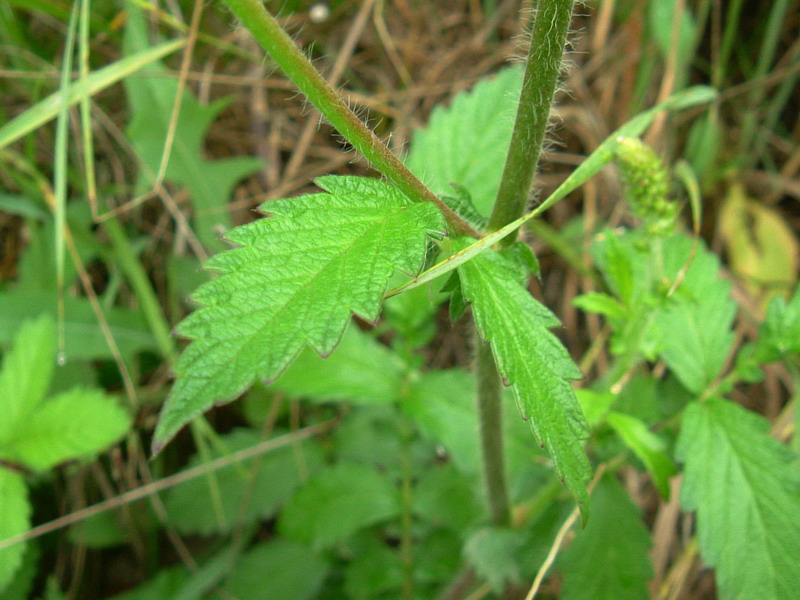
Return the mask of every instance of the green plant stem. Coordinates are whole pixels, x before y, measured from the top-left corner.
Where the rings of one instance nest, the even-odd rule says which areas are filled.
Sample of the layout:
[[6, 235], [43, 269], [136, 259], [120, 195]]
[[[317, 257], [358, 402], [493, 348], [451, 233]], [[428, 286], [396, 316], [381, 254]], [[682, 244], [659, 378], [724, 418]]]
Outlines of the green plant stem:
[[[514, 128], [498, 193], [489, 224], [489, 231], [495, 231], [521, 216], [524, 212], [538, 163], [562, 61], [562, 57], [572, 13], [574, 0], [540, 0], [531, 25], [530, 46]], [[505, 247], [515, 243], [516, 234], [511, 234], [501, 242]]]
[[484, 480], [488, 499], [490, 522], [497, 527], [505, 527], [510, 525], [510, 508], [505, 468], [502, 417], [502, 386], [489, 343], [478, 340], [477, 364], [478, 394], [478, 408], [480, 427], [481, 447], [484, 472]]
[[[562, 56], [572, 12], [573, 0], [539, 0], [531, 26], [530, 47], [515, 124], [500, 186], [489, 224], [489, 231], [495, 231], [520, 217], [524, 212], [538, 162], [562, 60]], [[502, 408], [502, 391], [501, 382], [489, 344], [479, 340], [477, 361], [478, 403], [484, 476], [488, 496], [490, 519], [494, 526], [510, 526], [510, 511], [503, 453]], [[512, 245], [516, 238], [516, 231], [498, 243], [507, 246]]]
[[413, 201], [428, 201], [436, 204], [456, 233], [481, 238], [480, 234], [428, 189], [346, 104], [337, 92], [327, 82], [264, 6], [262, 0], [225, 0], [226, 4], [286, 75], [347, 141], [377, 169]]

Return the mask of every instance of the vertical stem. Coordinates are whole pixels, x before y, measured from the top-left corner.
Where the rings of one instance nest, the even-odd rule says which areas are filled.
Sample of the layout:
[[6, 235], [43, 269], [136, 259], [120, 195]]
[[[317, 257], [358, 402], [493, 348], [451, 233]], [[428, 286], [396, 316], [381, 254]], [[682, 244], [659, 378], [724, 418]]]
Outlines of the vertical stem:
[[[536, 170], [558, 78], [560, 72], [563, 52], [572, 12], [574, 0], [540, 0], [537, 4], [536, 14], [532, 20], [530, 45], [516, 120], [500, 186], [489, 224], [490, 231], [494, 231], [523, 215]], [[517, 237], [513, 234], [506, 237], [501, 243], [507, 246], [512, 245]]]
[[484, 478], [488, 499], [490, 522], [497, 527], [504, 527], [510, 525], [510, 509], [507, 480], [505, 470], [502, 419], [502, 386], [489, 343], [478, 340], [477, 372], [478, 384], [478, 408], [480, 425], [481, 447], [484, 471]]
[[[530, 46], [516, 120], [500, 186], [489, 224], [489, 231], [495, 231], [523, 215], [536, 170], [552, 103], [561, 66], [562, 56], [571, 17], [574, 0], [539, 0], [531, 24]], [[510, 509], [503, 453], [502, 410], [502, 386], [489, 343], [479, 341], [477, 358], [478, 402], [484, 475], [488, 496], [490, 518], [493, 526], [510, 526]], [[499, 243], [507, 246], [512, 245], [517, 237], [514, 233]]]

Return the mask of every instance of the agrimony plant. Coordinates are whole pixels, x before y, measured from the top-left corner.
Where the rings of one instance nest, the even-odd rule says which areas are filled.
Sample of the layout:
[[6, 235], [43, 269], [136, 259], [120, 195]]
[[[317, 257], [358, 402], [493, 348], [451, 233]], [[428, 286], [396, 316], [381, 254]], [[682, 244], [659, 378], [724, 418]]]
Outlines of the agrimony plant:
[[[0, 536], [3, 540], [25, 533], [30, 527], [31, 508], [24, 476], [30, 474], [43, 474], [61, 463], [90, 456], [104, 449], [122, 437], [130, 426], [130, 417], [114, 400], [99, 390], [77, 387], [51, 397], [47, 396], [53, 373], [56, 353], [55, 327], [52, 319], [46, 315], [22, 324], [14, 340], [13, 348], [5, 355], [0, 376], [0, 411], [3, 415], [0, 427]], [[11, 582], [22, 561], [26, 546], [20, 543], [0, 551], [0, 593]]]

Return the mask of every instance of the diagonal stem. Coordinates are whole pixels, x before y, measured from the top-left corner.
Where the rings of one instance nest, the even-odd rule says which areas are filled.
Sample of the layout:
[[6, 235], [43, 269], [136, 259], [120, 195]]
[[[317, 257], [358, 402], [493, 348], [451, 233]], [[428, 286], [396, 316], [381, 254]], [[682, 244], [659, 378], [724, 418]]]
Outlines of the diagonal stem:
[[377, 169], [413, 201], [427, 201], [436, 204], [453, 230], [458, 234], [481, 238], [480, 234], [428, 189], [346, 104], [338, 93], [327, 82], [259, 0], [224, 0], [227, 5], [287, 76], [345, 139]]

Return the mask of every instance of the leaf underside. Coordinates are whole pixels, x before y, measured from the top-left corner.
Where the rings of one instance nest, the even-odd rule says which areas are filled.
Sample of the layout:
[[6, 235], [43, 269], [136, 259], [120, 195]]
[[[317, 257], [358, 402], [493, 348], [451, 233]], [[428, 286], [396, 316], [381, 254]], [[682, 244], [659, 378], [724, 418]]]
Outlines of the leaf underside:
[[[592, 472], [583, 448], [583, 441], [588, 435], [588, 427], [569, 380], [580, 379], [582, 375], [561, 343], [548, 329], [560, 325], [557, 318], [545, 307], [536, 301], [520, 283], [518, 269], [505, 258], [494, 252], [484, 252], [458, 268], [464, 296], [472, 303], [474, 317], [482, 338], [490, 342], [499, 372], [511, 388], [522, 416], [529, 420], [536, 439], [552, 456], [557, 472], [577, 499], [583, 512], [587, 509], [586, 482]], [[471, 241], [463, 238], [454, 242], [456, 249], [467, 246]]]
[[377, 319], [389, 278], [396, 269], [411, 274], [420, 269], [425, 256], [428, 234], [438, 234], [444, 230], [443, 218], [432, 203], [413, 204], [393, 185], [379, 180], [347, 176], [328, 176], [317, 179], [317, 185], [328, 192], [269, 202], [261, 209], [272, 216], [232, 230], [226, 238], [241, 247], [216, 255], [204, 267], [222, 274], [199, 288], [193, 298], [202, 306], [179, 325], [178, 333], [193, 340], [175, 366], [177, 379], [160, 418], [154, 441], [154, 451], [160, 449], [182, 426], [215, 403], [231, 401], [256, 379], [274, 381], [306, 344], [325, 357], [334, 349], [353, 313], [371, 322]]
[[797, 468], [797, 456], [768, 434], [769, 422], [761, 417], [731, 402], [719, 398], [700, 403], [692, 403], [684, 414], [677, 452], [685, 464], [681, 501], [684, 509], [697, 512], [698, 539], [701, 554], [708, 565], [716, 568], [716, 580], [721, 599], [756, 600], [789, 600], [795, 598], [800, 587], [800, 500], [800, 479]]

